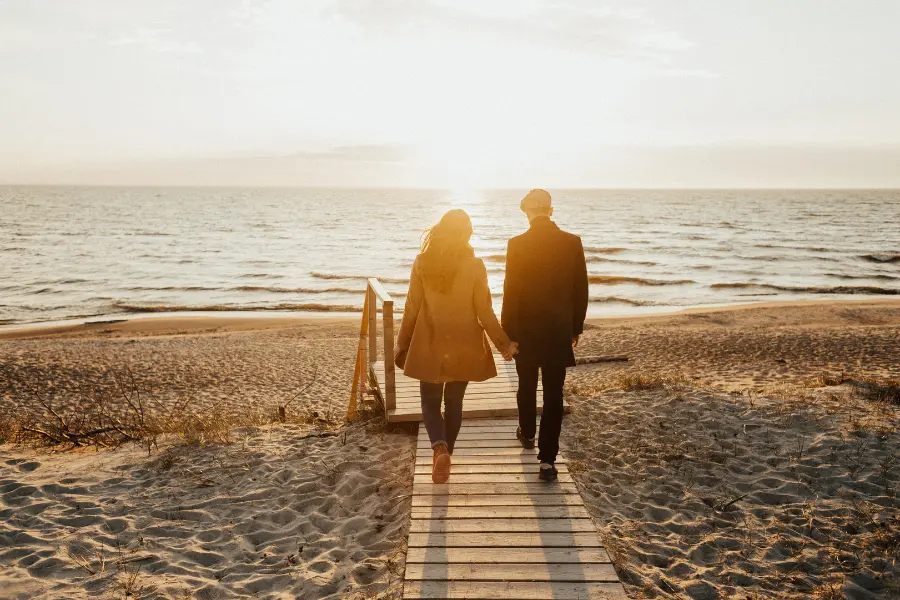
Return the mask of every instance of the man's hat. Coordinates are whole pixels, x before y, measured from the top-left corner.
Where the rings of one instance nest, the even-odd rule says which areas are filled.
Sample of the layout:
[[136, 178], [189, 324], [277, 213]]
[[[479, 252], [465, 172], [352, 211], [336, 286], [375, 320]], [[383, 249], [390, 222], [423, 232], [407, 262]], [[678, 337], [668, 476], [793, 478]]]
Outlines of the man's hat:
[[549, 209], [551, 206], [551, 196], [546, 190], [540, 189], [533, 189], [521, 200], [520, 207], [522, 211]]

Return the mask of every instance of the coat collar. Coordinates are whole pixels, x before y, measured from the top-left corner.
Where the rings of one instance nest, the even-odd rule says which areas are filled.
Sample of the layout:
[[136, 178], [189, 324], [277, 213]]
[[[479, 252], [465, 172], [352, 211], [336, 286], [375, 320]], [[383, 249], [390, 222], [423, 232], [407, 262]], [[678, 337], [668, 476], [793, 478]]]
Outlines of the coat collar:
[[558, 226], [551, 220], [549, 216], [539, 216], [532, 220], [530, 224], [529, 230], [552, 228], [558, 229]]

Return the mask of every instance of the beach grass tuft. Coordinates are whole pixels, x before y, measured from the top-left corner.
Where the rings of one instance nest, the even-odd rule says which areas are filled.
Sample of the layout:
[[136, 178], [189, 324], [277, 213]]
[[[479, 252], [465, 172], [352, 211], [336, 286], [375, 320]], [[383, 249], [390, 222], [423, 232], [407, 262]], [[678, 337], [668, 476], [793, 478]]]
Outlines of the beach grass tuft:
[[234, 430], [249, 427], [258, 427], [275, 423], [301, 425], [311, 430], [333, 430], [341, 426], [334, 410], [319, 411], [306, 408], [292, 409], [290, 402], [273, 407], [247, 406], [240, 408], [203, 404], [195, 391], [189, 391], [173, 401], [162, 402], [138, 384], [137, 379], [126, 367], [115, 374], [116, 385], [113, 389], [85, 386], [61, 407], [51, 396], [34, 390], [27, 391], [29, 408], [0, 416], [0, 444], [10, 443], [25, 447], [49, 447], [68, 449], [83, 447], [116, 448], [126, 443], [134, 443], [151, 452], [163, 437], [174, 438], [189, 446], [232, 443]]

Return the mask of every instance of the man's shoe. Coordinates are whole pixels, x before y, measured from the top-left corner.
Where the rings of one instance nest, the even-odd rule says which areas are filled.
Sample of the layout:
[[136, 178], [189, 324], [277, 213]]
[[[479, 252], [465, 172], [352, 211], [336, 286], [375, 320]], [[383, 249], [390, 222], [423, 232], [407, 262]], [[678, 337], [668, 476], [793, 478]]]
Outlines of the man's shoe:
[[534, 449], [535, 445], [535, 441], [534, 438], [529, 439], [525, 438], [522, 434], [521, 427], [517, 427], [516, 436], [519, 441], [524, 449]]
[[551, 464], [547, 463], [541, 463], [539, 471], [539, 480], [546, 482], [552, 482], [558, 480], [558, 472], [555, 466]]
[[439, 444], [434, 449], [432, 479], [433, 483], [446, 483], [449, 479], [451, 467], [451, 458], [446, 444]]

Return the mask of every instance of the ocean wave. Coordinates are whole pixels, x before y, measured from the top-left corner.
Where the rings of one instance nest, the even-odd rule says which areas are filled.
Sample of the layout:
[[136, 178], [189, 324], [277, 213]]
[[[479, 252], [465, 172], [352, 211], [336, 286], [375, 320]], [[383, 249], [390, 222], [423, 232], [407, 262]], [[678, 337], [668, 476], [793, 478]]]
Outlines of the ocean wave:
[[821, 253], [834, 251], [830, 248], [812, 246], [795, 246], [780, 244], [762, 243], [764, 244], [754, 244], [754, 247], [761, 248], [783, 249], [796, 250], [803, 250], [813, 252], [819, 252]]
[[887, 281], [900, 280], [900, 277], [891, 275], [884, 274], [862, 275], [855, 275], [832, 273], [826, 273], [826, 276], [848, 280], [862, 280], [871, 279]]
[[119, 311], [137, 313], [189, 312], [215, 312], [238, 311], [245, 312], [278, 311], [334, 312], [361, 312], [362, 307], [354, 305], [331, 305], [316, 303], [305, 303], [301, 304], [285, 303], [267, 306], [255, 306], [233, 305], [226, 304], [193, 306], [183, 305], [147, 305], [124, 302], [113, 302], [110, 307]]
[[880, 263], [878, 264], [891, 263], [900, 263], [900, 254], [888, 253], [876, 253], [874, 254], [870, 254], [860, 255], [859, 258], [869, 262]]
[[674, 285], [679, 285], [695, 283], [693, 280], [659, 280], [618, 276], [596, 275], [590, 275], [588, 278], [590, 283], [606, 285], [616, 285], [630, 283], [641, 285], [655, 286]]
[[586, 246], [582, 249], [587, 253], [608, 254], [617, 254], [627, 250], [626, 248], [608, 247], [602, 247]]
[[196, 291], [219, 291], [222, 289], [217, 287], [195, 286], [133, 286], [124, 288], [127, 291], [148, 291], [152, 292], [157, 291], [185, 291], [189, 292]]
[[[586, 262], [591, 263], [617, 263], [625, 265], [631, 265], [654, 266], [658, 264], [657, 262], [607, 258], [608, 257], [595, 255], [588, 252], [589, 248], [586, 248]], [[503, 263], [506, 259], [506, 254], [493, 254], [482, 257], [485, 262]], [[613, 254], [624, 249], [608, 248], [606, 254]]]
[[771, 284], [743, 282], [741, 283], [717, 283], [709, 286], [714, 289], [744, 289], [748, 288], [763, 289], [768, 289], [787, 292], [800, 293], [825, 294], [870, 295], [900, 295], [900, 289], [884, 288], [875, 286], [785, 286]]
[[285, 293], [310, 294], [338, 293], [357, 294], [364, 294], [365, 288], [344, 288], [340, 287], [324, 288], [289, 288], [273, 286], [239, 286], [230, 288], [231, 291], [252, 292]]
[[591, 303], [622, 303], [637, 306], [664, 306], [667, 304], [646, 300], [638, 300], [624, 297], [610, 296], [594, 296], [589, 299]]
[[272, 274], [264, 273], [254, 273], [250, 274], [246, 274], [239, 276], [240, 278], [251, 279], [276, 279], [283, 278], [283, 275]]
[[654, 266], [658, 264], [657, 262], [647, 261], [641, 261], [622, 259], [615, 259], [598, 256], [589, 255], [585, 257], [587, 263], [614, 263], [626, 265], [633, 265]]
[[[317, 279], [332, 280], [351, 280], [366, 281], [369, 277], [361, 275], [334, 274], [330, 273], [311, 272], [310, 276]], [[377, 279], [383, 283], [390, 283], [407, 284], [411, 281], [407, 278], [376, 277]]]

